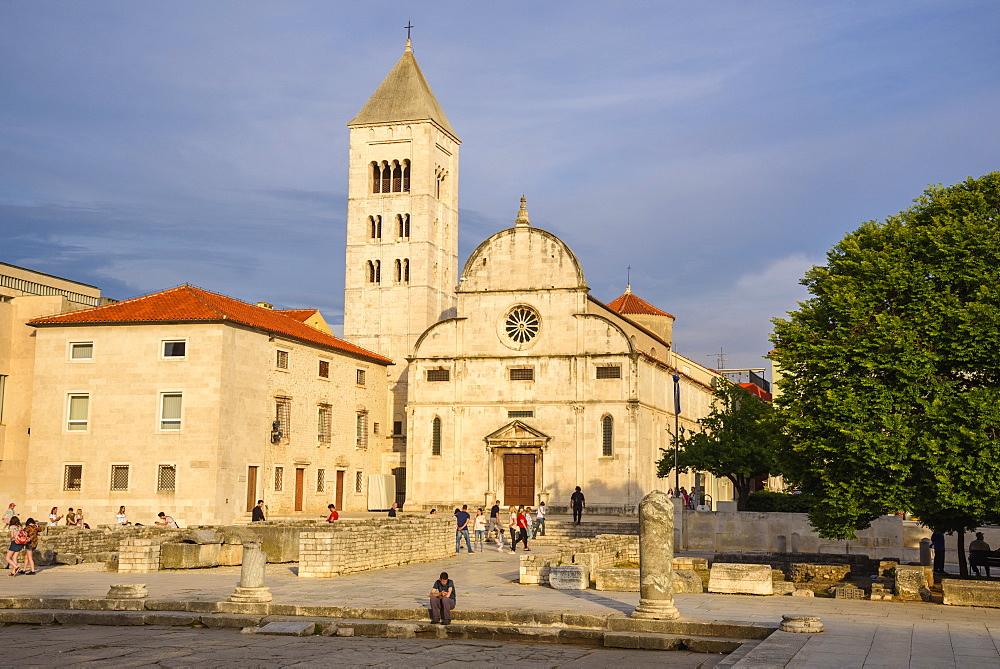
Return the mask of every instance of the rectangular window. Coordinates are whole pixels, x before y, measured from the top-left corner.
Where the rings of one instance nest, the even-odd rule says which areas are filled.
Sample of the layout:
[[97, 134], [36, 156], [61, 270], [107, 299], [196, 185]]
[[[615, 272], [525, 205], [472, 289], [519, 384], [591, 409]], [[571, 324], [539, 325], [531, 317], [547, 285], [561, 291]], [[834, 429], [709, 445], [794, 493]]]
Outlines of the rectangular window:
[[82, 465], [65, 465], [64, 470], [63, 491], [80, 491], [82, 488]]
[[363, 484], [364, 476], [362, 471], [357, 471], [355, 479], [355, 493], [363, 493]]
[[330, 362], [326, 360], [320, 360], [318, 363], [318, 377], [328, 379], [330, 375]]
[[80, 361], [84, 360], [88, 361], [93, 359], [93, 355], [94, 347], [93, 342], [75, 342], [70, 344], [70, 359], [74, 361]]
[[372, 428], [373, 435], [378, 435], [380, 430], [380, 425], [378, 422], [374, 422], [376, 423], [373, 423], [373, 430]]
[[403, 434], [403, 421], [393, 421], [393, 435], [398, 436]]
[[182, 393], [161, 393], [160, 410], [160, 430], [168, 431], [177, 431], [181, 429], [182, 407]]
[[276, 360], [275, 365], [277, 369], [287, 370], [289, 362], [289, 352], [284, 350], [276, 350]]
[[510, 381], [530, 381], [534, 380], [534, 368], [513, 368], [509, 370]]
[[535, 416], [533, 410], [515, 410], [513, 411], [508, 411], [508, 418], [531, 418]]
[[318, 440], [320, 443], [327, 444], [331, 443], [332, 435], [332, 409], [331, 405], [322, 404], [318, 408]]
[[325, 469], [317, 469], [316, 493], [321, 493], [325, 492], [326, 484], [326, 480]]
[[274, 467], [274, 492], [283, 492], [283, 467]]
[[366, 382], [366, 371], [364, 370], [358, 369], [356, 375], [356, 381], [357, 385], [365, 386]]
[[157, 477], [157, 492], [172, 492], [176, 490], [176, 465], [161, 465], [158, 466]]
[[3, 422], [4, 393], [5, 387], [6, 375], [0, 375], [0, 424], [4, 423]]
[[127, 491], [129, 487], [129, 465], [112, 465], [111, 470], [110, 491]]
[[596, 368], [596, 379], [621, 379], [621, 367], [617, 365], [609, 366], [600, 366]]
[[426, 377], [428, 382], [445, 381], [450, 381], [450, 369], [429, 369], [426, 373]]
[[275, 400], [275, 422], [278, 423], [277, 430], [281, 432], [281, 438], [278, 443], [282, 441], [287, 442], [290, 437], [290, 414], [291, 398], [283, 397], [277, 397]]
[[368, 417], [367, 412], [358, 412], [356, 421], [357, 435], [357, 448], [367, 448], [368, 444]]
[[68, 408], [67, 431], [87, 431], [89, 424], [89, 395], [85, 394], [71, 394], [68, 398]]
[[167, 340], [162, 342], [162, 358], [182, 358], [186, 357], [186, 340]]

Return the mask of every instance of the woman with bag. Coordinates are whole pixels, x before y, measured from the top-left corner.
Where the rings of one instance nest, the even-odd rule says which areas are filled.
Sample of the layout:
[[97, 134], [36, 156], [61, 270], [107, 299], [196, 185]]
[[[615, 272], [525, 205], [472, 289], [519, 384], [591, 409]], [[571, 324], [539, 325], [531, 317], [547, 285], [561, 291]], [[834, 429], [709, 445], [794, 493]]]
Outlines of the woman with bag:
[[518, 540], [523, 541], [524, 547], [524, 551], [530, 551], [528, 544], [528, 530], [529, 522], [523, 506], [518, 508], [517, 518], [518, 530], [519, 528]]
[[36, 522], [33, 518], [27, 518], [24, 529], [29, 541], [24, 547], [25, 555], [25, 566], [27, 570], [22, 573], [25, 575], [36, 575], [36, 566], [34, 560], [34, 556], [39, 540], [40, 529]]
[[11, 568], [10, 576], [15, 576], [21, 571], [18, 565], [17, 556], [29, 542], [27, 534], [22, 527], [19, 518], [16, 516], [11, 517], [8, 527], [10, 538], [10, 545], [6, 557], [6, 562]]

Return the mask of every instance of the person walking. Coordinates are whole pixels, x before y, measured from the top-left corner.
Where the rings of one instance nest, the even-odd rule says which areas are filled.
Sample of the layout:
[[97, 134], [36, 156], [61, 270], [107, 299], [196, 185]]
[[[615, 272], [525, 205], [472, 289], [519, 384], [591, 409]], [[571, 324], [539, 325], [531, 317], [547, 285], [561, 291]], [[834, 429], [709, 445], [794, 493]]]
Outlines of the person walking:
[[475, 532], [475, 541], [474, 543], [478, 545], [478, 550], [484, 552], [485, 548], [484, 544], [487, 531], [487, 520], [482, 508], [479, 508], [473, 524], [473, 528]]
[[528, 530], [529, 522], [524, 507], [519, 507], [517, 514], [517, 519], [519, 534], [518, 532], [519, 540], [523, 541], [524, 547], [524, 551], [530, 551], [528, 544]]
[[34, 554], [37, 548], [40, 536], [40, 529], [34, 518], [28, 518], [25, 522], [25, 532], [28, 539], [28, 543], [24, 545], [25, 565], [26, 571], [22, 571], [24, 575], [36, 575], [36, 566], [34, 560]]
[[510, 544], [512, 553], [516, 553], [516, 547], [518, 540], [518, 534], [519, 532], [517, 516], [517, 509], [513, 504], [509, 508], [509, 517], [508, 528], [511, 539]]
[[496, 500], [490, 510], [489, 529], [490, 533], [495, 531], [498, 537], [502, 536], [503, 530], [499, 520], [500, 508], [500, 500]]
[[266, 519], [266, 509], [263, 500], [258, 500], [256, 506], [252, 510], [252, 515], [251, 522], [264, 522]]
[[470, 554], [474, 552], [472, 548], [470, 539], [469, 526], [471, 518], [467, 510], [467, 505], [463, 505], [461, 510], [456, 509], [454, 514], [457, 522], [456, 533], [456, 554], [460, 553], [460, 546], [462, 538], [466, 541], [467, 551]]
[[48, 527], [52, 527], [56, 526], [63, 516], [58, 514], [58, 507], [52, 507], [52, 508], [48, 517], [49, 521], [48, 523]]
[[449, 577], [448, 572], [442, 572], [439, 577], [434, 583], [430, 592], [430, 609], [431, 623], [449, 625], [451, 621], [451, 612], [454, 608], [457, 600], [455, 584]]
[[933, 573], [945, 573], [945, 534], [939, 531], [935, 531], [930, 535], [931, 547], [934, 551], [933, 562]]
[[15, 517], [15, 511], [16, 503], [11, 502], [8, 508], [5, 512], [3, 516], [3, 525], [9, 526], [12, 518]]
[[581, 523], [583, 510], [586, 506], [585, 501], [585, 497], [580, 486], [576, 486], [574, 492], [570, 498], [573, 516], [573, 522], [578, 525]]
[[533, 539], [540, 534], [541, 536], [545, 536], [545, 518], [546, 516], [545, 501], [540, 502], [536, 512], [535, 522], [533, 526], [533, 533], [531, 538]]
[[20, 519], [15, 515], [8, 520], [7, 529], [9, 533], [10, 542], [6, 556], [6, 562], [11, 568], [10, 576], [16, 576], [20, 571], [17, 560], [17, 557], [24, 547], [29, 541], [21, 525]]

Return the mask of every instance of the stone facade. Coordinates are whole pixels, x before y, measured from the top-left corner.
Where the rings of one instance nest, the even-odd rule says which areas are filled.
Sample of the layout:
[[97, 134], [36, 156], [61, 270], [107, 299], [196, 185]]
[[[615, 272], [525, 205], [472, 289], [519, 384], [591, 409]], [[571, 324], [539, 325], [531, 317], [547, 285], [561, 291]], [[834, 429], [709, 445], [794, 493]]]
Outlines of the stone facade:
[[421, 517], [340, 521], [322, 529], [301, 531], [299, 541], [299, 577], [312, 578], [323, 578], [443, 558], [454, 554], [454, 521], [450, 518]]

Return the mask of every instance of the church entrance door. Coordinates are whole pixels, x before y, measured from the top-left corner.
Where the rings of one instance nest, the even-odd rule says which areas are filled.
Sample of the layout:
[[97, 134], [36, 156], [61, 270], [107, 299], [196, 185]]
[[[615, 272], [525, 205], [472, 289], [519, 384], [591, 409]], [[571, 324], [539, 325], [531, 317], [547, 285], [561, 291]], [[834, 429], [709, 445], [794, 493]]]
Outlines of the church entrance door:
[[504, 505], [534, 505], [535, 489], [535, 454], [504, 454], [503, 459], [504, 481]]

